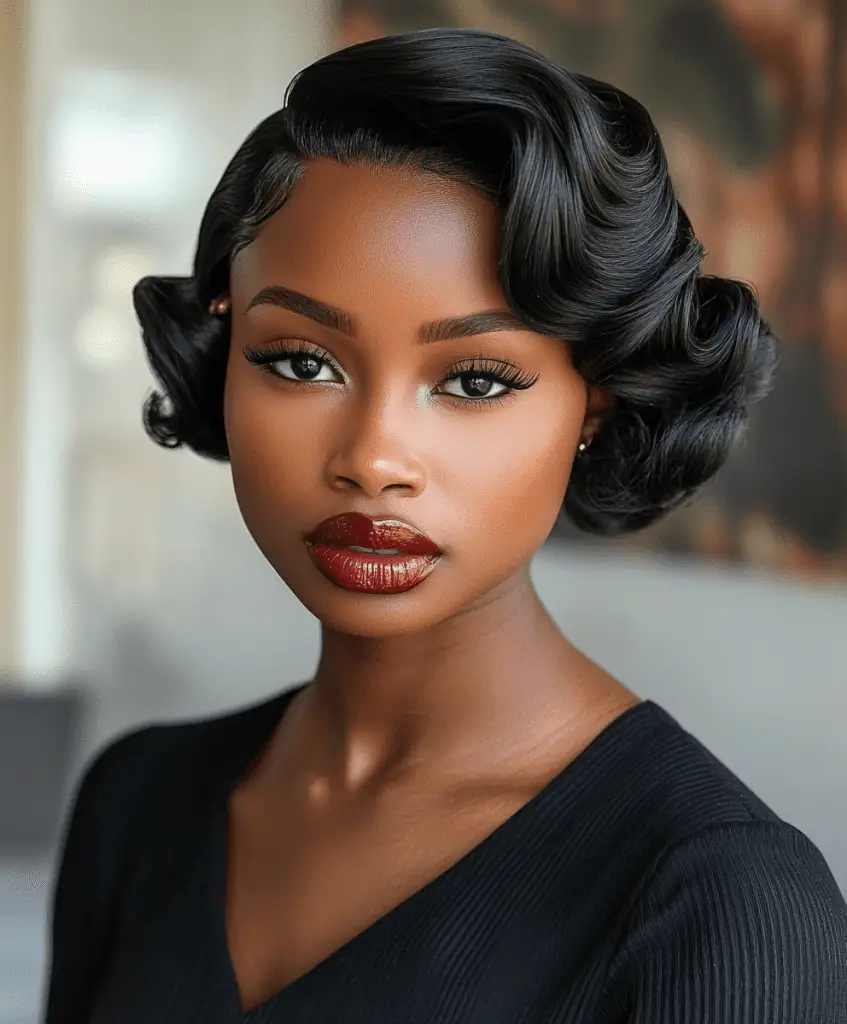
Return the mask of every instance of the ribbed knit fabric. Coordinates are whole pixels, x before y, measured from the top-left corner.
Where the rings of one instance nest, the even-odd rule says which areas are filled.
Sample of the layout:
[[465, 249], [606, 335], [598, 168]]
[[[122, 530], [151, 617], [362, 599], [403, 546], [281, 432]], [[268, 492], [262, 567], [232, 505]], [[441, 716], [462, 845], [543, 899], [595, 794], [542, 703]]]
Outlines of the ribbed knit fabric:
[[226, 943], [224, 905], [227, 796], [266, 743], [294, 691], [220, 717], [147, 726], [115, 739], [91, 761], [74, 794], [52, 899], [51, 948], [44, 1024], [847, 1024], [847, 906], [824, 859], [810, 840], [775, 814], [658, 704], [648, 701], [628, 710], [529, 802], [453, 866], [264, 1004], [243, 1015]]

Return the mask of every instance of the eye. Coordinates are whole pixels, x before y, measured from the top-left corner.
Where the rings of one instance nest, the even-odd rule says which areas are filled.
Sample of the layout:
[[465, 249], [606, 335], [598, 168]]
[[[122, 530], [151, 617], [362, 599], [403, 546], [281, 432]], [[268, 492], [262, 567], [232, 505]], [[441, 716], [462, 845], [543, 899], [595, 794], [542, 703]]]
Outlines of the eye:
[[[333, 379], [332, 371], [328, 364], [321, 359], [307, 352], [296, 352], [289, 356], [275, 360], [267, 365], [285, 379], [314, 381], [318, 380]], [[330, 373], [328, 378], [324, 371]]]
[[508, 390], [507, 385], [492, 377], [472, 372], [464, 372], [456, 376], [449, 378], [445, 381], [445, 385], [455, 385], [456, 390], [452, 391], [445, 388], [445, 393], [452, 394], [456, 397], [472, 400], [476, 399], [493, 398]]
[[296, 347], [277, 343], [262, 349], [246, 348], [244, 354], [248, 362], [262, 367], [263, 371], [283, 379], [295, 382], [334, 382], [343, 375], [335, 363], [321, 350], [300, 342]]
[[453, 366], [440, 384], [445, 394], [467, 404], [480, 406], [497, 401], [502, 401], [513, 396], [515, 392], [533, 387], [539, 376], [525, 374], [515, 365], [506, 361], [490, 359], [480, 354]]

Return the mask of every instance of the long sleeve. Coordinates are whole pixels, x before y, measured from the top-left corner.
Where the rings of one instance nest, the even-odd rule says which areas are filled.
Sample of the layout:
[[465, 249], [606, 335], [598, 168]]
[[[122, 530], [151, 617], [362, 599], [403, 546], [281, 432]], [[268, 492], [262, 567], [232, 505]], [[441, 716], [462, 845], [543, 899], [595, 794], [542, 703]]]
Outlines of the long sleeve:
[[77, 785], [66, 821], [58, 869], [50, 903], [50, 957], [44, 1004], [43, 1024], [82, 1024], [86, 1021], [99, 974], [105, 965], [110, 950], [123, 864], [122, 853], [126, 838], [127, 804], [131, 799], [127, 789], [134, 775], [129, 766], [140, 736], [148, 732], [150, 727], [113, 741], [91, 762]]
[[799, 831], [784, 823], [753, 822], [708, 828], [677, 846], [662, 860], [634, 906], [623, 941], [608, 976], [612, 1004], [619, 1008], [613, 1019], [621, 1024], [847, 1024], [847, 906], [829, 869], [816, 847]]

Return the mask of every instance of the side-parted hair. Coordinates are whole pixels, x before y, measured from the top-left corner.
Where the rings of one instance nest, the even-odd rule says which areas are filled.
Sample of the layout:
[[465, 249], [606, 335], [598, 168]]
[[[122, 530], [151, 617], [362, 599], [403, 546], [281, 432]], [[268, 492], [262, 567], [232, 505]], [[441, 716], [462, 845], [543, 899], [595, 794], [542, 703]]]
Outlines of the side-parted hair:
[[207, 458], [228, 459], [222, 403], [229, 346], [229, 320], [209, 314], [210, 301], [228, 290], [231, 262], [289, 197], [309, 160], [319, 158], [420, 170], [463, 182], [496, 201], [502, 213], [497, 276], [510, 309], [533, 331], [566, 340], [582, 378], [614, 395], [615, 407], [584, 456], [576, 460], [563, 504], [575, 525], [601, 535], [640, 529], [683, 502], [719, 469], [745, 430], [749, 405], [766, 394], [775, 364], [775, 338], [760, 314], [755, 292], [747, 283], [700, 273], [704, 251], [675, 195], [659, 134], [644, 106], [618, 88], [567, 70], [514, 39], [481, 30], [439, 28], [373, 39], [329, 54], [298, 73], [287, 88], [283, 107], [258, 125], [231, 160], [205, 208], [191, 277], [146, 277], [135, 286], [133, 299], [150, 365], [164, 392], [149, 395], [142, 413], [147, 434], [164, 447], [188, 446]]

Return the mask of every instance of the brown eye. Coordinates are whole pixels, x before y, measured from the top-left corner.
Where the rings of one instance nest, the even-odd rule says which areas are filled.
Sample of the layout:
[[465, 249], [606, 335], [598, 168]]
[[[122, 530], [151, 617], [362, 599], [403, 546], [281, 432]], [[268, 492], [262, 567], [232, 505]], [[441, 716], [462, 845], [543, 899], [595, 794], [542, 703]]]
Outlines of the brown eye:
[[452, 366], [440, 384], [441, 391], [470, 405], [484, 406], [488, 402], [495, 403], [510, 397], [519, 391], [531, 388], [538, 379], [538, 374], [525, 374], [516, 365], [502, 360], [489, 358], [483, 355], [477, 355]]
[[[277, 361], [271, 365], [275, 367], [284, 363], [288, 363], [295, 379], [305, 379], [312, 380], [317, 378], [321, 369], [322, 361], [309, 354], [297, 354], [287, 359]], [[285, 373], [279, 373], [283, 376], [287, 376]]]
[[312, 351], [302, 346], [297, 348], [276, 345], [263, 349], [247, 348], [243, 354], [249, 362], [262, 367], [263, 371], [292, 382], [337, 382], [342, 375], [340, 370], [325, 354]]
[[445, 384], [445, 389], [450, 385], [456, 385], [459, 390], [453, 391], [447, 390], [446, 393], [462, 398], [491, 398], [499, 395], [508, 389], [505, 384], [482, 375], [468, 372], [460, 374], [448, 380]]

